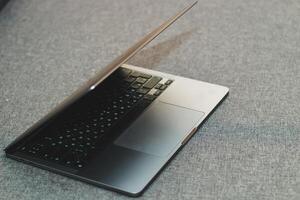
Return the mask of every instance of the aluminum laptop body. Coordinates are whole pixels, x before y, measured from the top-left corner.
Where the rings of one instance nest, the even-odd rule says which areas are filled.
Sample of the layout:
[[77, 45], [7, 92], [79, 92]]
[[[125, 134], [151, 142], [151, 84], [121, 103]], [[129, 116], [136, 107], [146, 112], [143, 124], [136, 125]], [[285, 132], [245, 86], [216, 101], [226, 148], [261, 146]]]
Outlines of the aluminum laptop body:
[[[164, 23], [139, 41], [73, 94], [9, 145], [5, 150], [7, 157], [66, 176], [98, 186], [133, 196], [138, 196], [171, 159], [179, 149], [185, 145], [201, 124], [224, 98], [228, 93], [228, 88], [221, 86], [165, 73], [125, 64], [125, 62], [135, 54], [193, 6], [195, 2]], [[93, 137], [102, 137], [100, 131], [102, 126], [110, 126], [114, 124], [110, 120], [118, 119], [118, 115], [114, 116], [110, 106], [103, 108], [98, 112], [96, 104], [110, 99], [104, 95], [110, 96], [114, 91], [106, 91], [105, 88], [114, 88], [114, 77], [123, 76], [125, 82], [134, 93], [126, 93], [124, 99], [128, 98], [135, 102], [141, 102], [128, 94], [136, 95], [136, 91], [145, 93], [139, 98], [151, 100], [151, 103], [147, 104], [135, 117], [126, 117], [113, 128], [104, 130], [115, 130], [110, 136], [106, 136], [93, 146]], [[71, 149], [68, 155], [80, 162], [69, 165], [71, 161], [62, 160], [68, 156], [59, 157], [52, 156], [66, 149]], [[82, 155], [78, 145], [94, 149], [82, 163], [78, 157]], [[107, 102], [114, 107], [125, 100], [121, 98]], [[118, 106], [118, 113], [124, 113], [123, 109], [129, 109], [131, 104], [126, 104], [128, 108]], [[42, 139], [49, 142], [39, 143]], [[50, 135], [52, 130], [55, 138]], [[80, 144], [81, 138], [84, 144]], [[94, 98], [103, 99], [98, 101]], [[106, 117], [101, 116], [104, 112]], [[89, 106], [93, 108], [88, 111]], [[53, 149], [49, 150], [52, 144]]]

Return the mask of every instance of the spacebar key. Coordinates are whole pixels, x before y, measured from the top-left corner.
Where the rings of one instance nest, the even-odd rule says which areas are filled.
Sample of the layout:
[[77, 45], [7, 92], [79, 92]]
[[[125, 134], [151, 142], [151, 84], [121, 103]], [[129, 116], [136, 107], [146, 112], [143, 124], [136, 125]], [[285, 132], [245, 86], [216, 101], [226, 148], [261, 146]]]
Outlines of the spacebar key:
[[150, 89], [154, 87], [162, 78], [158, 77], [152, 77], [149, 81], [145, 83], [143, 87], [145, 88], [149, 88]]

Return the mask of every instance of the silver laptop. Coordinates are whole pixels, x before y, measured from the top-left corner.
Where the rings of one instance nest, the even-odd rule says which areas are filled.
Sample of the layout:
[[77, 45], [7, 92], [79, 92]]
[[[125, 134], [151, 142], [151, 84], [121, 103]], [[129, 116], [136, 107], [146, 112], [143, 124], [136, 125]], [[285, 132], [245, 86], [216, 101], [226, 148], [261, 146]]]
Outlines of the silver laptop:
[[195, 2], [172, 17], [143, 38], [115, 60], [76, 92], [9, 145], [5, 150], [7, 156], [16, 160], [101, 187], [109, 189], [132, 196], [138, 196], [171, 159], [180, 148], [185, 145], [201, 124], [224, 98], [228, 93], [228, 88], [213, 84], [125, 64], [125, 62], [196, 4]]

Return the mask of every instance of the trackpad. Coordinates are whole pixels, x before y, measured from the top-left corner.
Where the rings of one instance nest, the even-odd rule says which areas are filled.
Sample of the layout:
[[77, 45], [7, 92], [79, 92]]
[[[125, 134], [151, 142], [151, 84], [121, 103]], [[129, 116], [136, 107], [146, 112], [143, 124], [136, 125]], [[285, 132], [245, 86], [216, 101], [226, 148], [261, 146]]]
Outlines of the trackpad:
[[200, 119], [204, 116], [203, 112], [193, 110], [157, 101], [154, 105], [153, 105], [145, 112], [114, 142], [114, 144], [131, 149], [142, 152], [158, 156], [167, 156], [190, 132], [195, 126]]

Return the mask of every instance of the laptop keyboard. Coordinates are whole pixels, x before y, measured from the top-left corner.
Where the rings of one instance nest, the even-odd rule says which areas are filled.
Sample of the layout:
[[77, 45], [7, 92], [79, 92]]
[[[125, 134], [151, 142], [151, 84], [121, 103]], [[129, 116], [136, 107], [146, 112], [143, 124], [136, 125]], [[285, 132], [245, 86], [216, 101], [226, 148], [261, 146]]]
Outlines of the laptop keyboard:
[[77, 169], [83, 168], [91, 156], [96, 152], [103, 149], [112, 139], [124, 130], [173, 82], [172, 80], [167, 80], [160, 77], [147, 74], [125, 68], [119, 68], [101, 83], [98, 87], [71, 106], [38, 132], [38, 134], [33, 135], [25, 144], [19, 147], [18, 151], [30, 156], [56, 163], [65, 166]]

